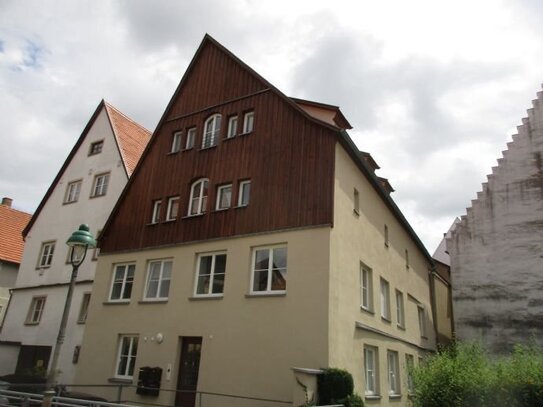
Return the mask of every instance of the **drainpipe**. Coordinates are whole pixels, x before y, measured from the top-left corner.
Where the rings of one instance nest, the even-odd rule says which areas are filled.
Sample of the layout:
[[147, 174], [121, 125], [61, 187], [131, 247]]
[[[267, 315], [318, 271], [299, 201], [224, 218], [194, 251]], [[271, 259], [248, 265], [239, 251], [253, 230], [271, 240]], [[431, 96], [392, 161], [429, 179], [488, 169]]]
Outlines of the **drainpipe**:
[[431, 301], [432, 315], [436, 344], [436, 350], [438, 347], [438, 323], [436, 307], [435, 283], [434, 276], [436, 274], [435, 265], [433, 262], [430, 265], [428, 273], [429, 279], [430, 301]]

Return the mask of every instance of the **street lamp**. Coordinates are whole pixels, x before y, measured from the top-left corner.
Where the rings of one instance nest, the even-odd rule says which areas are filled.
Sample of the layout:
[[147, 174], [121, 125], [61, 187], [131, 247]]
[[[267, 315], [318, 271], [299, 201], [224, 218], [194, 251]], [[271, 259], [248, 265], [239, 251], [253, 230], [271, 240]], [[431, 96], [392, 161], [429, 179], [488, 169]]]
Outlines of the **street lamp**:
[[64, 340], [67, 322], [79, 266], [82, 264], [86, 256], [87, 248], [96, 248], [96, 242], [91, 233], [88, 225], [82, 224], [77, 231], [72, 234], [66, 243], [70, 248], [70, 262], [72, 266], [72, 272], [61, 321], [59, 329], [56, 343], [49, 372], [47, 378], [47, 388], [50, 389], [56, 384], [56, 377], [58, 361], [60, 353]]

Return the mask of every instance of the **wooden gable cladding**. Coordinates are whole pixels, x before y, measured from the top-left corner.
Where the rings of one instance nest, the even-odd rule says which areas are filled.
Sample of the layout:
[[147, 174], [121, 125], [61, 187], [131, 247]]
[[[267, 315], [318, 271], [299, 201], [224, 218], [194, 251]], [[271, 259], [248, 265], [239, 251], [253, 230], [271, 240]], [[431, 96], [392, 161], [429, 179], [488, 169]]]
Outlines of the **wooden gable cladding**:
[[[103, 234], [101, 247], [103, 252], [137, 249], [246, 234], [332, 223], [333, 213], [334, 161], [336, 137], [333, 130], [309, 120], [274, 90], [257, 93], [210, 109], [203, 109], [175, 120], [164, 121], [154, 136], [153, 142]], [[206, 214], [187, 218], [191, 184], [199, 178], [209, 178], [209, 190]], [[223, 115], [220, 140], [215, 147], [202, 149], [203, 123], [210, 115], [217, 113]], [[179, 217], [174, 221], [150, 224], [154, 200], [161, 199], [163, 203], [161, 219], [165, 219], [167, 198], [180, 195]], [[239, 121], [238, 130], [246, 111], [254, 111], [254, 131], [226, 140], [227, 116], [237, 113]], [[181, 130], [186, 137], [186, 129], [194, 126], [198, 129], [193, 149], [170, 154], [173, 133]], [[232, 183], [232, 208], [215, 212], [217, 186]], [[236, 208], [239, 181], [251, 179], [250, 203], [247, 207]], [[201, 74], [195, 72], [188, 80]]]

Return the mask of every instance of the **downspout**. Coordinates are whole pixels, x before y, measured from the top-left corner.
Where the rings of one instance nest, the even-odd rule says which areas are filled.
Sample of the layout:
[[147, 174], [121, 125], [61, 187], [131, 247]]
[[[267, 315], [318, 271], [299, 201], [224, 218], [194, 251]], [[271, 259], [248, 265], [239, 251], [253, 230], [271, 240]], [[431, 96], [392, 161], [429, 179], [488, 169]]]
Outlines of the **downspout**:
[[432, 316], [434, 329], [436, 346], [436, 350], [438, 350], [439, 341], [438, 330], [438, 323], [436, 306], [435, 283], [434, 276], [436, 272], [435, 268], [435, 264], [432, 262], [430, 265], [428, 274], [429, 278], [430, 302], [431, 300]]

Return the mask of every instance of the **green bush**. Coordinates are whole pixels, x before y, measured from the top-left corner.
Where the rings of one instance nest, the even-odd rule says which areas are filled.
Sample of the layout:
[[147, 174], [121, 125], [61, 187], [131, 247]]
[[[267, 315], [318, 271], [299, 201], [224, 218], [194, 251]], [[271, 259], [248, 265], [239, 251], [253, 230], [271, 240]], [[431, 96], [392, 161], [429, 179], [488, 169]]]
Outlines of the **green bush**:
[[345, 405], [347, 407], [364, 407], [364, 403], [360, 395], [353, 393], [347, 397]]
[[462, 406], [477, 407], [543, 407], [543, 351], [535, 346], [517, 346], [511, 355], [492, 359], [479, 344], [460, 344], [442, 351], [430, 358], [413, 370], [413, 379], [415, 388], [414, 407], [458, 407]]
[[323, 369], [323, 371], [318, 377], [318, 389], [319, 403], [323, 405], [341, 403], [345, 403], [347, 399], [353, 392], [354, 386], [352, 376], [348, 371], [342, 369], [332, 368]]

